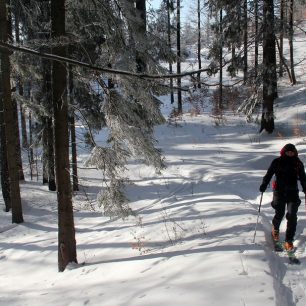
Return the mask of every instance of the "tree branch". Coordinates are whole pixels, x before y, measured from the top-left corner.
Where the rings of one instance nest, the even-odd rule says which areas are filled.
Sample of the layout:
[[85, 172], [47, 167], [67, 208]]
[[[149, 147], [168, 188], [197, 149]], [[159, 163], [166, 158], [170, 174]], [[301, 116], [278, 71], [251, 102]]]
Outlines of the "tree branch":
[[65, 57], [60, 56], [48, 53], [41, 52], [31, 49], [10, 44], [0, 41], [0, 50], [8, 50], [20, 52], [43, 58], [49, 59], [50, 60], [64, 63], [68, 63], [72, 65], [83, 67], [92, 70], [117, 75], [121, 75], [141, 78], [146, 79], [162, 79], [181, 78], [187, 76], [193, 75], [202, 72], [209, 71], [209, 68], [204, 68], [199, 70], [195, 70], [179, 74], [166, 74], [154, 75], [143, 73], [135, 73], [127, 71], [108, 68], [106, 67], [100, 67]]

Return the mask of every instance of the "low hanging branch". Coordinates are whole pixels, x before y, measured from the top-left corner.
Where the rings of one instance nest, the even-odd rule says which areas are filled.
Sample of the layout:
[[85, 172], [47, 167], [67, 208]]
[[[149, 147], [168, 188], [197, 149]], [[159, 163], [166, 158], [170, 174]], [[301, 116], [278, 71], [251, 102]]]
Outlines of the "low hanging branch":
[[0, 50], [3, 49], [7, 50], [20, 52], [59, 62], [68, 63], [77, 66], [83, 67], [92, 70], [112, 74], [129, 76], [147, 79], [166, 79], [183, 77], [193, 75], [201, 72], [210, 71], [209, 67], [198, 70], [196, 70], [179, 74], [166, 74], [154, 75], [142, 73], [135, 73], [122, 70], [113, 69], [105, 67], [100, 67], [90, 64], [71, 59], [69, 58], [56, 55], [37, 51], [31, 49], [10, 44], [0, 41]]

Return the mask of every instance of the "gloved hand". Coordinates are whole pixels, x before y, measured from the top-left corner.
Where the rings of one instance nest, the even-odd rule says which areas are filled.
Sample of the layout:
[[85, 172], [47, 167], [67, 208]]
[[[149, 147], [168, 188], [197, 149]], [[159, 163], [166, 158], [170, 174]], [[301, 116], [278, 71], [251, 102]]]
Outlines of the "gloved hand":
[[261, 184], [259, 190], [259, 191], [263, 193], [263, 191], [264, 193], [267, 188], [267, 185], [265, 184]]

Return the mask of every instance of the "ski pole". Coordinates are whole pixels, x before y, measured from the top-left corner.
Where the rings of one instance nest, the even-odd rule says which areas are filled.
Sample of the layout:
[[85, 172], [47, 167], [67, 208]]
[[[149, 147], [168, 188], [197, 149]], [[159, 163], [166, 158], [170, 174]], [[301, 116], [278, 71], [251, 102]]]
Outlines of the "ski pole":
[[257, 230], [257, 227], [259, 219], [261, 207], [263, 195], [263, 193], [262, 191], [258, 210], [257, 220], [255, 228], [254, 236], [253, 241], [253, 243], [255, 243], [255, 239]]

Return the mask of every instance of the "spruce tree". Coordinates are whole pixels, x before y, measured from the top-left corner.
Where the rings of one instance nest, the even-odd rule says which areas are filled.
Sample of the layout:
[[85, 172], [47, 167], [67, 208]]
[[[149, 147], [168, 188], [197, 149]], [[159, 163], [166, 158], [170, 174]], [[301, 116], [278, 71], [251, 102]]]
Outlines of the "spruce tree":
[[[19, 177], [18, 158], [16, 148], [18, 139], [16, 138], [15, 127], [14, 106], [11, 95], [11, 91], [10, 78], [11, 74], [10, 55], [10, 51], [1, 49], [0, 51], [1, 69], [1, 86], [3, 94], [2, 96], [4, 116], [6, 147], [9, 182], [10, 197], [12, 212], [12, 223], [23, 223], [23, 217], [21, 200], [19, 182]], [[9, 30], [8, 3], [4, 0], [0, 0], [0, 40], [7, 43], [9, 39]]]

